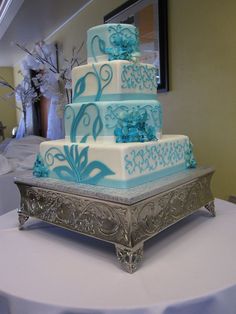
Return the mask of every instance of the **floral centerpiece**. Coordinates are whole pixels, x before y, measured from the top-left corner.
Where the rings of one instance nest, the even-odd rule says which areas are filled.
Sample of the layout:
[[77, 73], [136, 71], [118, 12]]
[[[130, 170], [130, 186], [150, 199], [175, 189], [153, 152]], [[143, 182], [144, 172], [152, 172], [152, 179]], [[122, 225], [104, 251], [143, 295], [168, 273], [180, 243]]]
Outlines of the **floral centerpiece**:
[[[56, 45], [48, 44], [42, 41], [35, 44], [33, 50], [31, 51], [24, 46], [19, 44], [15, 45], [27, 54], [26, 55], [21, 64], [21, 72], [23, 79], [21, 83], [15, 88], [2, 77], [0, 77], [0, 86], [10, 88], [11, 92], [4, 96], [8, 98], [14, 96], [16, 97], [16, 101], [21, 103], [22, 108], [16, 104], [16, 108], [21, 111], [24, 123], [24, 134], [27, 134], [27, 110], [35, 101], [39, 100], [41, 96], [44, 96], [52, 102], [56, 107], [56, 112], [59, 119], [62, 119], [65, 104], [72, 103], [72, 88], [71, 71], [74, 66], [77, 66], [84, 62], [79, 59], [79, 55], [82, 48], [83, 44], [78, 48], [72, 48], [72, 55], [69, 59], [64, 57], [62, 52]], [[31, 70], [35, 71], [36, 75], [32, 78], [31, 74]], [[62, 67], [59, 67], [58, 62], [58, 57], [62, 63]]]
[[17, 106], [16, 104], [16, 108], [21, 111], [22, 111], [24, 124], [25, 132], [26, 135], [27, 133], [27, 126], [26, 119], [27, 109], [32, 103], [38, 99], [39, 99], [40, 95], [35, 85], [33, 85], [30, 79], [30, 77], [26, 76], [23, 77], [23, 79], [20, 84], [18, 84], [15, 88], [2, 77], [0, 75], [0, 87], [5, 87], [10, 89], [10, 93], [6, 94], [3, 98], [10, 98], [14, 96], [16, 97], [16, 101], [21, 103], [22, 107]]

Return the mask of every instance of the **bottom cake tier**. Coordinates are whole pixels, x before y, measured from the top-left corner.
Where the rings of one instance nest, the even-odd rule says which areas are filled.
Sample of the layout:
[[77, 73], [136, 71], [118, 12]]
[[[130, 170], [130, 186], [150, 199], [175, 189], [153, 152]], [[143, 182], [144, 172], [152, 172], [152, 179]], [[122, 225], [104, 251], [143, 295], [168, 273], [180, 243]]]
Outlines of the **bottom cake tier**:
[[183, 170], [187, 168], [195, 167], [196, 163], [192, 153], [192, 146], [188, 137], [184, 135], [164, 135], [160, 140], [151, 142], [141, 143], [98, 144], [96, 143], [72, 143], [67, 140], [59, 140], [44, 142], [40, 144], [40, 154], [37, 158], [34, 168], [34, 175], [39, 177], [42, 176], [68, 181], [119, 188], [130, 188]]

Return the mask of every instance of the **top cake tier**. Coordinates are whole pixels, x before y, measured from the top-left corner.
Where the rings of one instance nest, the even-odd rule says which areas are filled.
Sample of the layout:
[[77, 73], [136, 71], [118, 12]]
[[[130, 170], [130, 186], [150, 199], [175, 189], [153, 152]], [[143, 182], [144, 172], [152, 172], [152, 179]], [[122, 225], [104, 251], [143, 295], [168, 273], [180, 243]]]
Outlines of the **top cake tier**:
[[88, 30], [87, 35], [87, 63], [93, 63], [102, 61], [123, 60], [134, 60], [140, 55], [139, 50], [139, 37], [138, 32], [135, 26], [128, 24], [115, 24], [105, 24], [93, 27]]

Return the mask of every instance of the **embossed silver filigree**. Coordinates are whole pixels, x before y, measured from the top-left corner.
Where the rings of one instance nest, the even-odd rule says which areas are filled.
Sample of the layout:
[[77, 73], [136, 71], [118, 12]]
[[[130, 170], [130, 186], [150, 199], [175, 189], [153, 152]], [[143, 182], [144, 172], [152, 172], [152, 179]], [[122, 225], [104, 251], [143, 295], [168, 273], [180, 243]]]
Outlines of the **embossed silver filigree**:
[[116, 252], [118, 260], [120, 263], [122, 268], [126, 271], [130, 273], [131, 273], [135, 272], [138, 268], [143, 258], [143, 244], [141, 244], [138, 248], [132, 249], [130, 249], [116, 245]]
[[209, 203], [205, 205], [205, 207], [210, 213], [214, 218], [216, 216], [215, 207], [214, 201], [212, 201], [210, 202]]
[[51, 223], [102, 239], [111, 241], [118, 242], [124, 245], [128, 245], [128, 232], [129, 232], [126, 207], [125, 209], [123, 205], [115, 205], [94, 200], [82, 198], [64, 193], [58, 193], [53, 191], [32, 187], [23, 186], [22, 196], [21, 200], [24, 211], [30, 215]]
[[210, 183], [213, 172], [213, 170], [205, 171], [203, 175], [197, 175], [197, 169], [195, 174], [191, 171], [189, 177], [180, 183], [176, 184], [174, 179], [172, 185], [168, 185], [164, 188], [160, 188], [160, 191], [149, 197], [143, 197], [143, 200], [131, 203], [121, 203], [117, 201], [107, 201], [104, 196], [99, 198], [81, 196], [78, 189], [78, 195], [74, 190], [73, 194], [63, 192], [56, 189], [52, 182], [51, 189], [35, 186], [36, 179], [34, 178], [31, 185], [24, 182], [16, 181], [21, 194], [21, 208], [19, 212], [19, 221], [21, 228], [29, 216], [36, 217], [50, 223], [115, 244], [118, 259], [123, 269], [131, 273], [137, 269], [143, 257], [143, 243], [166, 228], [174, 224], [203, 206], [214, 216], [215, 215], [214, 204], [214, 200], [210, 188]]
[[29, 219], [29, 216], [26, 215], [21, 213], [22, 212], [18, 211], [18, 215], [19, 227], [18, 226], [19, 230], [23, 229], [23, 226], [25, 222]]

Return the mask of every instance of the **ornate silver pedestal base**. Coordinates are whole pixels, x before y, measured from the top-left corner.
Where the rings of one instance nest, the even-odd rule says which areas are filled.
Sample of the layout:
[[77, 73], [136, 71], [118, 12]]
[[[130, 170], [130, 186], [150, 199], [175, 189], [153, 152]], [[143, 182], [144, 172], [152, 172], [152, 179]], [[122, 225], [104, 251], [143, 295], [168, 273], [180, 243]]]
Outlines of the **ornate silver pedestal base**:
[[205, 205], [205, 208], [210, 212], [213, 217], [217, 216], [216, 215], [215, 210], [215, 206], [214, 201], [213, 201], [209, 202], [209, 203]]
[[20, 230], [22, 229], [24, 224], [29, 218], [30, 217], [22, 213], [21, 212], [19, 209], [18, 214], [19, 226], [19, 230]]
[[138, 268], [143, 256], [143, 243], [163, 230], [196, 211], [203, 206], [214, 216], [214, 200], [210, 188], [211, 177], [214, 171], [210, 168], [198, 168], [189, 170], [140, 186], [127, 190], [106, 188], [88, 185], [80, 185], [54, 180], [38, 179], [31, 176], [14, 179], [21, 193], [21, 207], [19, 211], [19, 228], [21, 229], [29, 217], [35, 217], [52, 224], [62, 227], [106, 241], [110, 242], [115, 244], [118, 259], [123, 269], [132, 274]]
[[116, 245], [116, 252], [118, 260], [120, 263], [122, 268], [126, 271], [130, 273], [132, 273], [136, 271], [143, 258], [143, 243], [138, 246], [138, 247], [130, 249], [126, 247], [121, 247], [123, 246]]

